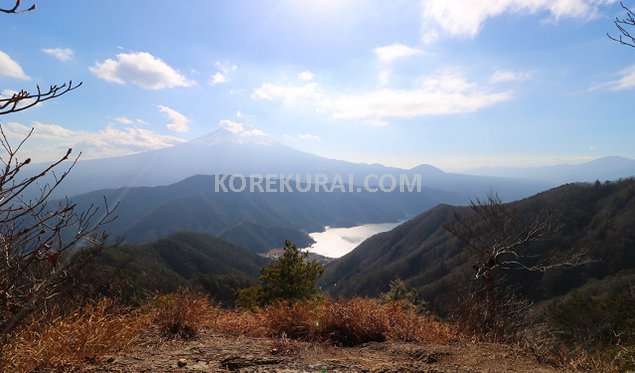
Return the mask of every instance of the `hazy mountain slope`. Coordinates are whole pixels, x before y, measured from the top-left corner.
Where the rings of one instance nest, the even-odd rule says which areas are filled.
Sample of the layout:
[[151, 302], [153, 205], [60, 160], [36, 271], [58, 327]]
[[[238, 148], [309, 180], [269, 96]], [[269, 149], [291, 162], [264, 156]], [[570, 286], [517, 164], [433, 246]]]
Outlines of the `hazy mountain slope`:
[[310, 241], [306, 232], [319, 231], [325, 226], [352, 226], [360, 224], [394, 221], [415, 215], [444, 201], [461, 202], [463, 197], [454, 193], [425, 189], [418, 193], [392, 193], [304, 192], [267, 193], [257, 192], [214, 192], [214, 176], [199, 175], [168, 186], [131, 188], [99, 191], [78, 196], [73, 198], [81, 210], [105, 197], [112, 204], [119, 201], [118, 218], [105, 227], [114, 237], [120, 237], [129, 243], [147, 242], [178, 231], [194, 231], [236, 239], [243, 246], [255, 251], [264, 251], [281, 246], [285, 239], [296, 238], [299, 244]]
[[[556, 237], [535, 247], [536, 252], [546, 256], [567, 255], [585, 250], [599, 262], [572, 269], [543, 274], [537, 273], [528, 274], [517, 272], [512, 275], [524, 279], [524, 292], [533, 299], [538, 300], [564, 294], [593, 278], [602, 278], [620, 271], [635, 268], [635, 232], [632, 228], [635, 223], [635, 180], [631, 179], [607, 184], [573, 184], [562, 186], [512, 204], [523, 214], [531, 214], [542, 208], [547, 208], [556, 213], [562, 226]], [[444, 223], [453, 221], [453, 213], [465, 208], [442, 205], [422, 214], [392, 230], [375, 236], [365, 241], [349, 254], [335, 261], [327, 268], [323, 281], [324, 286], [333, 294], [346, 295], [373, 295], [386, 290], [389, 281], [398, 276], [422, 291], [425, 298], [438, 305], [454, 295], [452, 290], [473, 273], [470, 260], [465, 254], [461, 243], [444, 229]]]
[[[186, 284], [204, 287], [222, 300], [229, 301], [233, 298], [232, 288], [242, 286], [256, 280], [262, 267], [268, 264], [269, 260], [228, 242], [217, 238], [198, 233], [179, 233], [144, 245], [136, 246], [125, 245], [105, 249], [89, 266], [87, 270], [82, 272], [82, 278], [78, 279], [84, 287], [88, 287], [104, 292], [122, 292], [131, 297], [133, 293], [148, 294], [157, 291], [173, 291], [180, 285]], [[112, 282], [118, 284], [118, 289], [108, 288]]]

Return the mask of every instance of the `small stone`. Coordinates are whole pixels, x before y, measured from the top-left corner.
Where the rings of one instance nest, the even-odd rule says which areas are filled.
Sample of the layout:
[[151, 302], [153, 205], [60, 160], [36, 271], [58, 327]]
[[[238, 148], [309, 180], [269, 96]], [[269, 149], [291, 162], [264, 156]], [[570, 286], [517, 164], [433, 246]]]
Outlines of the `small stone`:
[[177, 363], [177, 366], [180, 367], [184, 367], [188, 364], [187, 363], [186, 359], [179, 359]]

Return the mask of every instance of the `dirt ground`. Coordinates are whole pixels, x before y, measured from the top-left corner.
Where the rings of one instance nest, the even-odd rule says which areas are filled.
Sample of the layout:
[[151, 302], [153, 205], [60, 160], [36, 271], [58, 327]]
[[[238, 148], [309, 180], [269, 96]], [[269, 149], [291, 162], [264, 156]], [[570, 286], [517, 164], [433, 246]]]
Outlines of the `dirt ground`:
[[351, 348], [341, 348], [323, 344], [305, 343], [290, 340], [225, 336], [202, 331], [196, 339], [191, 341], [169, 341], [161, 343], [144, 343], [129, 353], [108, 357], [105, 361], [95, 362], [87, 361], [81, 372], [291, 372], [426, 372], [430, 373], [451, 372], [557, 372], [563, 371], [538, 362], [529, 354], [505, 345], [485, 343], [453, 342], [446, 345], [396, 342], [370, 343]]

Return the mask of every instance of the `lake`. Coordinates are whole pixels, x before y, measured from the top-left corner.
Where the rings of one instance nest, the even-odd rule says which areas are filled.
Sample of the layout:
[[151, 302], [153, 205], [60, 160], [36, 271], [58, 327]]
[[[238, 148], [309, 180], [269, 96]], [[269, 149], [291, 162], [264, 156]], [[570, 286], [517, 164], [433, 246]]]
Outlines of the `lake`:
[[320, 232], [310, 233], [309, 235], [315, 242], [313, 245], [306, 249], [310, 252], [332, 258], [338, 258], [348, 253], [366, 239], [375, 234], [389, 231], [403, 222], [393, 222], [391, 223], [368, 224], [347, 228], [343, 228], [325, 227], [325, 232]]

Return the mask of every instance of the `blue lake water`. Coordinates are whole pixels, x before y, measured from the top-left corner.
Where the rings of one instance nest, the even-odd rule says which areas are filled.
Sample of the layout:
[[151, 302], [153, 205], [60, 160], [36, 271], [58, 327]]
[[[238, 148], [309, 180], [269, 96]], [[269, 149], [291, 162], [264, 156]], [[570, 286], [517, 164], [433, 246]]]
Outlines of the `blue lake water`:
[[402, 222], [394, 222], [390, 223], [368, 224], [347, 228], [336, 228], [327, 226], [324, 232], [320, 232], [310, 233], [309, 236], [316, 241], [313, 245], [306, 249], [311, 252], [328, 257], [334, 258], [338, 258], [348, 253], [366, 239], [375, 234], [388, 231], [398, 226]]

